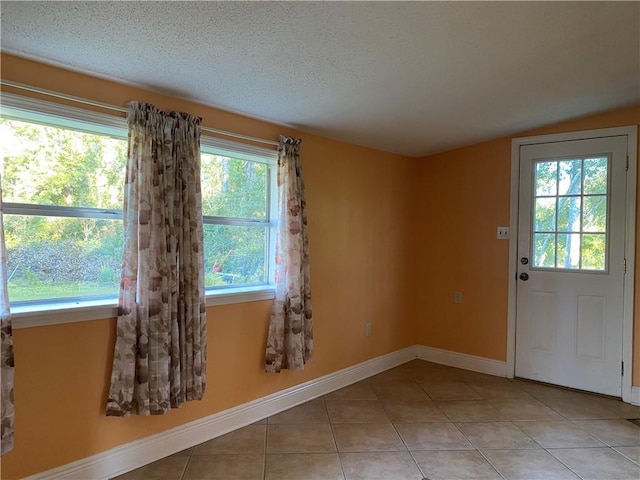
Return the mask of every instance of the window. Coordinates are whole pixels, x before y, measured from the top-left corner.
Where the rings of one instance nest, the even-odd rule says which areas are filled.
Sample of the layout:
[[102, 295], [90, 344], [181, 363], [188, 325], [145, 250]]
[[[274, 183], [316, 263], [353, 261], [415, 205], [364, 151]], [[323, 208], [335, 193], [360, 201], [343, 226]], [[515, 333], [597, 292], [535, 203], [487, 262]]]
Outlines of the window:
[[604, 272], [607, 268], [608, 179], [609, 156], [603, 156], [539, 161], [534, 162], [534, 185], [535, 199], [533, 221], [533, 268], [573, 270]]
[[[114, 304], [119, 288], [123, 240], [122, 213], [124, 173], [127, 155], [127, 132], [125, 119], [11, 95], [3, 95], [2, 114], [0, 120], [0, 146], [6, 246], [9, 295], [12, 307], [57, 303], [84, 303], [111, 299]], [[274, 214], [273, 197], [276, 152], [202, 136], [202, 177], [205, 271], [205, 283], [208, 295], [260, 289], [271, 284]]]
[[225, 152], [222, 148], [209, 145], [212, 139], [204, 138], [201, 144], [202, 156], [202, 197], [204, 230], [205, 284], [208, 289], [239, 286], [264, 285], [270, 282], [272, 267], [270, 260], [274, 256], [273, 233], [273, 219], [277, 214], [274, 209], [275, 197], [271, 192], [275, 184], [275, 155], [271, 153], [271, 158], [259, 157], [254, 154], [239, 152]]

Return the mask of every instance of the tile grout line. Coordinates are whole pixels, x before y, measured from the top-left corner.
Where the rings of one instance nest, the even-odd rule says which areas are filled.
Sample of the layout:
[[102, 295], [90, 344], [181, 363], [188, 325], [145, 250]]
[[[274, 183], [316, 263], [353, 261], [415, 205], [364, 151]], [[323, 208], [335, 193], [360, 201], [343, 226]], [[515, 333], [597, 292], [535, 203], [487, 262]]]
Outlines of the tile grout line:
[[192, 447], [189, 454], [181, 475], [180, 476], [179, 480], [185, 480], [186, 474], [186, 473], [191, 462], [193, 450], [194, 450], [194, 447]]
[[397, 428], [394, 422], [391, 422], [391, 424], [394, 429], [394, 430], [402, 442], [414, 463], [418, 469], [418, 470], [422, 476], [422, 477], [426, 478], [426, 475], [422, 468], [415, 458], [413, 454], [413, 453], [400, 433]]
[[268, 420], [269, 416], [264, 419], [265, 421], [265, 434], [263, 444], [263, 463], [262, 480], [266, 480], [266, 476], [267, 452], [267, 444], [268, 440], [269, 424]]
[[508, 480], [497, 468], [484, 454], [480, 449], [477, 449], [478, 452], [485, 460], [496, 472], [502, 479], [507, 480]]
[[510, 420], [511, 423], [522, 433], [528, 438], [530, 439], [537, 445], [542, 449], [544, 450], [544, 447], [530, 435], [525, 431], [524, 431], [522, 427], [516, 423], [518, 421]]
[[[420, 465], [415, 458], [411, 450], [397, 428], [395, 423], [389, 417], [389, 419], [394, 430], [402, 442], [410, 456], [417, 468], [423, 478], [427, 478], [425, 473]], [[415, 382], [419, 387], [420, 389], [424, 391], [425, 395], [432, 401], [431, 398], [425, 390], [420, 385], [414, 377]], [[388, 415], [386, 411], [383, 404], [383, 408], [386, 414]]]
[[634, 459], [623, 453], [615, 449], [618, 448], [626, 448], [624, 447], [611, 447], [613, 450], [617, 452], [617, 453], [640, 467], [640, 458], [638, 459]]
[[579, 425], [578, 425], [574, 422], [579, 421], [593, 421], [612, 420], [614, 421], [618, 419], [581, 419], [579, 420], [575, 419], [577, 420], [569, 420], [572, 425], [588, 434], [590, 436], [601, 442], [605, 446], [613, 449], [614, 445], [611, 445], [610, 443], [599, 437], [597, 435], [587, 431]]
[[338, 447], [337, 446], [337, 441], [335, 437], [335, 433], [333, 427], [333, 423], [329, 414], [326, 402], [325, 395], [323, 395], [322, 400], [326, 415], [328, 420], [332, 438], [340, 466], [341, 471], [344, 480], [346, 480], [346, 475]]
[[[551, 453], [548, 448], [543, 448], [544, 451], [553, 458], [566, 468], [573, 473], [579, 478], [582, 480], [588, 480], [576, 472], [563, 462]], [[587, 448], [601, 448], [599, 447], [584, 447]]]

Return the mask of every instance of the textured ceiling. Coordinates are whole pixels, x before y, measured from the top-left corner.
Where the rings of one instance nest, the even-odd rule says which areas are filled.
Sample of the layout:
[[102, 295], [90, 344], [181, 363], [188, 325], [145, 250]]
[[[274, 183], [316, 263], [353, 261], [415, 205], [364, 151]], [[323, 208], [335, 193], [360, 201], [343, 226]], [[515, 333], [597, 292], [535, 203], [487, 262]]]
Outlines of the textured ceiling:
[[412, 156], [421, 156], [640, 101], [640, 2], [280, 2], [1, 2], [1, 48], [6, 52], [287, 125], [324, 136]]

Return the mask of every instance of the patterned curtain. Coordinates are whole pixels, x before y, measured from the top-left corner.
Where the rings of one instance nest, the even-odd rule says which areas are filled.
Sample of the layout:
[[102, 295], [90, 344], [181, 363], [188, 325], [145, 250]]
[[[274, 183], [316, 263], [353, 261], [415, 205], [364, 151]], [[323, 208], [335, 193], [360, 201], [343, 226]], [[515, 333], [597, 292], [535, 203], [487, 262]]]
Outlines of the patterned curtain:
[[283, 369], [300, 370], [313, 356], [313, 330], [307, 228], [306, 205], [303, 180], [299, 155], [301, 140], [288, 137], [281, 136], [278, 154], [278, 205], [280, 222], [276, 240], [276, 266], [275, 275], [276, 291], [270, 321], [265, 360], [265, 372], [279, 372]]
[[7, 261], [5, 246], [3, 220], [2, 191], [0, 186], [0, 255], [1, 259], [0, 270], [0, 308], [1, 324], [0, 328], [1, 342], [1, 428], [1, 446], [0, 455], [3, 455], [13, 449], [14, 425], [14, 400], [13, 395], [14, 361], [11, 320], [7, 287], [7, 273], [6, 269]]
[[151, 105], [132, 102], [128, 105], [129, 155], [126, 172], [124, 210], [124, 243], [123, 266], [118, 307], [117, 333], [110, 388], [106, 414], [116, 416], [162, 414], [188, 400], [201, 399], [205, 390], [206, 372], [206, 328], [202, 212], [200, 181], [200, 119], [183, 113], [164, 113]]

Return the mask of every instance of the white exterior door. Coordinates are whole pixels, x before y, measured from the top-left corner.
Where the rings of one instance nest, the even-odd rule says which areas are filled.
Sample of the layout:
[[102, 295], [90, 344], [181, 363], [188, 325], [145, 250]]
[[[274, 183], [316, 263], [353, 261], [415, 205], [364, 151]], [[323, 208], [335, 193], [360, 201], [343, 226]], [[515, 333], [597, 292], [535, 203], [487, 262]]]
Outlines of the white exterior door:
[[621, 397], [621, 380], [625, 261], [624, 257], [627, 154], [627, 135], [601, 138], [526, 145], [520, 148], [517, 265], [516, 359], [515, 376]]

